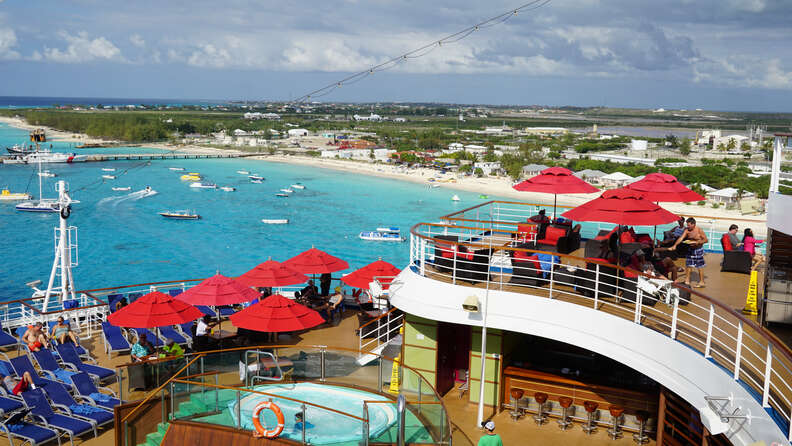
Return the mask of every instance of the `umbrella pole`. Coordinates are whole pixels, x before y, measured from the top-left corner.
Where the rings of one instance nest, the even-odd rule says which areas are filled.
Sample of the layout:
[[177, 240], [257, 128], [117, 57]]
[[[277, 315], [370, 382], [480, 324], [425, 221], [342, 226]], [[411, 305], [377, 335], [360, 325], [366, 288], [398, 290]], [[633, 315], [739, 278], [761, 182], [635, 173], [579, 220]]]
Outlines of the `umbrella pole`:
[[553, 220], [557, 219], [556, 218], [557, 209], [556, 211], [557, 205], [557, 194], [554, 194], [554, 205], [553, 216]]

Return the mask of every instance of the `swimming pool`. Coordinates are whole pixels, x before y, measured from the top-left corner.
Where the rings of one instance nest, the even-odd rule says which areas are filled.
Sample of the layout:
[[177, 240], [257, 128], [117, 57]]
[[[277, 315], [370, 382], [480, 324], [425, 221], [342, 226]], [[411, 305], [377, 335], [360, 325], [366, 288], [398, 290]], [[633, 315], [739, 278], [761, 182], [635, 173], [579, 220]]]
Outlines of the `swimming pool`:
[[[309, 383], [296, 383], [292, 384], [276, 384], [255, 386], [251, 389], [332, 408], [359, 417], [363, 417], [363, 401], [387, 401], [388, 403], [376, 403], [368, 405], [370, 439], [378, 436], [395, 424], [398, 418], [396, 403], [384, 396], [356, 389], [338, 386]], [[308, 423], [306, 430], [306, 440], [312, 444], [327, 444], [360, 441], [362, 435], [362, 423], [357, 419], [312, 406], [306, 406], [306, 419]], [[285, 419], [285, 428], [279, 437], [298, 441], [302, 441], [302, 430], [295, 427], [295, 414], [301, 411], [301, 403], [283, 399], [256, 394], [250, 394], [240, 399], [241, 428], [248, 430], [254, 430], [252, 419], [253, 410], [258, 403], [270, 399], [280, 407]], [[272, 411], [264, 410], [261, 415], [262, 424], [271, 427], [277, 423]], [[237, 422], [237, 401], [230, 401], [228, 408], [235, 423]]]

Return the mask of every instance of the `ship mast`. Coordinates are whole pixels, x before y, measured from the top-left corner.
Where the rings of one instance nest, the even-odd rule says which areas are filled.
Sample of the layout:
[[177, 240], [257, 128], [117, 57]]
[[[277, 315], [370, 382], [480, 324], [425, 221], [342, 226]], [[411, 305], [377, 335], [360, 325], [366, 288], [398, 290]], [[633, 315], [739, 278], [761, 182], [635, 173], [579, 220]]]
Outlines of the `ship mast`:
[[[67, 298], [76, 299], [73, 279], [72, 268], [77, 266], [76, 226], [67, 226], [67, 220], [70, 215], [71, 209], [70, 205], [73, 201], [69, 196], [66, 181], [59, 180], [56, 186], [59, 196], [58, 200], [59, 216], [59, 226], [55, 228], [55, 255], [42, 309], [46, 312], [49, 308], [50, 298], [54, 291], [59, 297], [60, 302]], [[60, 285], [54, 288], [57, 275], [60, 276]]]

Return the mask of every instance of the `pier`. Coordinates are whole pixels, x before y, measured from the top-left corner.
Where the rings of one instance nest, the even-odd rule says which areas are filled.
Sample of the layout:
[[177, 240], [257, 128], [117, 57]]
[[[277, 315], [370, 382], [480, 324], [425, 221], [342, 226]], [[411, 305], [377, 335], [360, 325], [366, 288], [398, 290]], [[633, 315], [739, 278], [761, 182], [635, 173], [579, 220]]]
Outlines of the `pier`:
[[[188, 153], [176, 153], [169, 152], [165, 153], [137, 153], [133, 154], [129, 153], [105, 154], [85, 154], [85, 162], [92, 162], [113, 161], [134, 160], [167, 160], [190, 159], [210, 159], [233, 158], [240, 158], [258, 156], [264, 155], [264, 153], [215, 153], [208, 154]], [[16, 157], [11, 155], [5, 155], [0, 158], [3, 162], [16, 161]]]

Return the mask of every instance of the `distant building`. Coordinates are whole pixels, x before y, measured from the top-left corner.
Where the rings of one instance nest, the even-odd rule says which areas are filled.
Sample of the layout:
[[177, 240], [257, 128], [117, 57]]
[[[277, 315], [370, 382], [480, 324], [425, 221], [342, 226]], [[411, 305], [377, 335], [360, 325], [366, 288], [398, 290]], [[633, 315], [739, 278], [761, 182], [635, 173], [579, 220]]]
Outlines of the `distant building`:
[[483, 174], [488, 176], [495, 174], [500, 174], [503, 170], [500, 162], [477, 162], [473, 165], [474, 171], [479, 168], [482, 169]]
[[604, 185], [608, 187], [619, 188], [631, 183], [634, 178], [630, 176], [621, 172], [615, 172], [601, 177], [601, 180]]
[[377, 114], [372, 113], [368, 116], [364, 116], [355, 114], [354, 116], [353, 114], [353, 120], [358, 121], [376, 121], [374, 122], [382, 121], [382, 117], [381, 116]]
[[[729, 187], [706, 193], [706, 197], [714, 203], [727, 204], [736, 204], [738, 201], [738, 189]], [[754, 198], [755, 194], [744, 190], [741, 197], [743, 199]]]
[[602, 184], [602, 177], [606, 176], [606, 173], [598, 170], [589, 169], [585, 169], [574, 173], [575, 176], [584, 180], [592, 184], [598, 185]]
[[532, 177], [538, 175], [542, 171], [548, 168], [548, 166], [536, 164], [529, 164], [524, 166], [523, 166], [522, 170], [523, 176], [527, 178]]
[[294, 129], [289, 129], [288, 132], [288, 137], [299, 137], [308, 136], [309, 133], [308, 130], [300, 128], [296, 128]]
[[243, 115], [244, 119], [253, 120], [267, 119], [268, 120], [280, 120], [280, 115], [273, 113], [247, 112]]
[[589, 157], [588, 158], [593, 160], [608, 161], [625, 164], [628, 163], [644, 164], [650, 166], [654, 166], [656, 160], [651, 158], [642, 158], [619, 155], [596, 153], [585, 154]]
[[524, 130], [525, 133], [529, 135], [554, 135], [565, 134], [569, 132], [569, 130], [565, 128], [559, 127], [526, 127]]
[[636, 151], [646, 151], [648, 148], [648, 141], [646, 140], [640, 140], [634, 139], [632, 140], [631, 141], [631, 150]]
[[398, 123], [402, 123], [406, 122], [406, 118], [400, 117], [398, 117], [393, 119], [393, 122]]
[[709, 144], [716, 139], [721, 137], [721, 130], [703, 130], [697, 133], [695, 143], [697, 145], [704, 145]]

